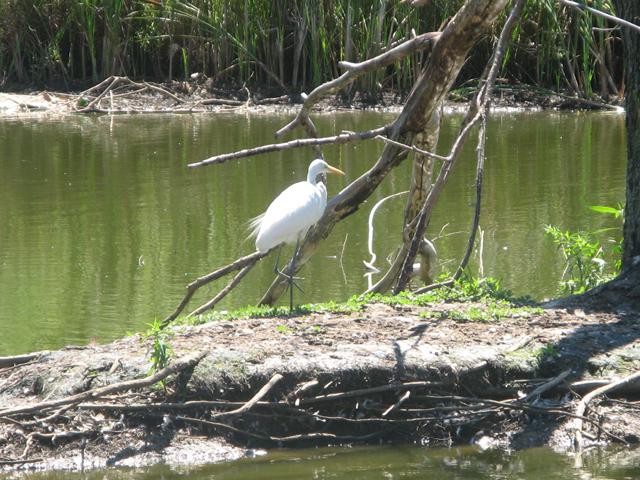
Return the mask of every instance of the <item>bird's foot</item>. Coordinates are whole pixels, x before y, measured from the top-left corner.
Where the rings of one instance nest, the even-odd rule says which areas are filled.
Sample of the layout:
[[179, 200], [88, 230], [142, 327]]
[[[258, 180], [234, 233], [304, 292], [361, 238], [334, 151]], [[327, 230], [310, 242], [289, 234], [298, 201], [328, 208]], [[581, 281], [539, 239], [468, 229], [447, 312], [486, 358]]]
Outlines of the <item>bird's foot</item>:
[[289, 280], [304, 280], [304, 277], [301, 277], [290, 275], [281, 270], [277, 269], [276, 272], [283, 277]]
[[289, 288], [293, 286], [297, 288], [301, 293], [304, 293], [304, 291], [299, 285], [296, 281], [297, 280], [304, 280], [304, 277], [299, 277], [292, 275], [290, 275], [281, 270], [276, 270], [278, 274], [287, 279]]

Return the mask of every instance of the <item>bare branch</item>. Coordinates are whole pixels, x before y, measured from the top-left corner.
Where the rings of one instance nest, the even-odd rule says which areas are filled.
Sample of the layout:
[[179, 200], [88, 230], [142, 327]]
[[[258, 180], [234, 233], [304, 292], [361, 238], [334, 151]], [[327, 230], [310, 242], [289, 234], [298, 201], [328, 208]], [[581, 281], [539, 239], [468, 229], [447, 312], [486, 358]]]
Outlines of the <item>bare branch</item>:
[[[488, 105], [491, 91], [495, 82], [508, 41], [524, 6], [524, 0], [517, 0], [512, 9], [497, 42], [491, 62], [491, 67], [487, 75], [486, 82], [478, 91], [463, 122], [463, 127], [452, 148], [449, 156], [451, 160], [443, 165], [436, 181], [426, 198], [424, 205], [419, 215], [413, 239], [404, 260], [397, 283], [392, 292], [397, 294], [405, 288], [413, 268], [413, 263], [424, 234], [425, 229], [432, 210], [456, 160], [459, 156], [463, 145], [471, 129], [483, 115]], [[475, 240], [475, 229], [473, 233]]]
[[212, 308], [224, 298], [241, 280], [252, 268], [256, 262], [253, 262], [242, 268], [238, 274], [234, 276], [227, 286], [220, 291], [217, 295], [208, 302], [202, 305], [192, 312], [186, 316], [189, 317], [202, 314], [204, 312]]
[[272, 377], [267, 384], [266, 384], [248, 401], [239, 408], [231, 411], [217, 413], [212, 415], [212, 418], [217, 418], [225, 416], [234, 415], [239, 415], [248, 411], [266, 395], [283, 377], [281, 374], [276, 373]]
[[581, 451], [583, 447], [582, 433], [582, 425], [584, 417], [584, 414], [589, 404], [595, 397], [615, 390], [627, 384], [640, 379], [640, 371], [598, 388], [585, 395], [578, 404], [575, 415], [577, 419], [575, 429], [576, 429], [574, 438], [576, 450]]
[[456, 270], [450, 279], [443, 282], [428, 285], [415, 291], [416, 294], [425, 293], [440, 287], [451, 286], [459, 278], [466, 267], [470, 258], [475, 243], [475, 239], [479, 224], [481, 210], [482, 188], [485, 154], [486, 130], [486, 114], [483, 114], [481, 127], [478, 134], [477, 157], [476, 178], [475, 182], [476, 186], [476, 198], [474, 215], [465, 252]]
[[360, 132], [344, 132], [338, 135], [327, 137], [298, 139], [287, 142], [259, 146], [257, 147], [214, 156], [195, 163], [188, 164], [188, 167], [193, 168], [213, 164], [220, 164], [230, 160], [242, 158], [295, 148], [299, 148], [329, 144], [343, 144], [351, 142], [370, 139], [380, 135], [385, 135], [390, 130], [390, 126], [384, 126], [372, 130]]
[[400, 60], [415, 52], [429, 48], [440, 38], [440, 32], [429, 32], [411, 39], [373, 58], [357, 64], [346, 62], [339, 62], [340, 66], [348, 70], [340, 76], [317, 87], [304, 99], [304, 103], [296, 117], [289, 123], [276, 132], [276, 137], [281, 137], [298, 126], [308, 121], [308, 115], [310, 111], [320, 98], [344, 88], [360, 76]]
[[308, 398], [300, 399], [299, 405], [303, 406], [318, 403], [332, 401], [339, 399], [350, 398], [384, 392], [405, 389], [409, 390], [419, 388], [432, 388], [441, 385], [441, 382], [423, 381], [415, 381], [411, 382], [384, 385], [362, 389], [326, 394]]
[[447, 156], [442, 156], [419, 148], [414, 145], [406, 145], [400, 142], [395, 141], [381, 135], [377, 135], [375, 138], [394, 145], [406, 150], [438, 160], [445, 162], [451, 161], [451, 153]]
[[239, 270], [249, 265], [253, 265], [259, 260], [269, 253], [261, 253], [257, 251], [249, 255], [240, 258], [231, 263], [197, 279], [187, 285], [187, 293], [174, 312], [162, 321], [162, 327], [164, 328], [180, 314], [187, 304], [197, 289], [231, 272]]
[[584, 4], [577, 2], [569, 0], [557, 0], [563, 4], [572, 7], [581, 11], [587, 10], [595, 15], [599, 16], [618, 24], [632, 29], [640, 33], [640, 25], [635, 24], [626, 20], [616, 16], [588, 6]]
[[0, 410], [0, 421], [7, 421], [6, 417], [23, 414], [29, 414], [44, 411], [49, 409], [63, 406], [71, 404], [77, 404], [87, 400], [98, 398], [115, 393], [120, 392], [147, 387], [156, 383], [168, 377], [168, 376], [194, 366], [205, 357], [206, 352], [196, 352], [198, 353], [188, 355], [177, 360], [170, 365], [157, 372], [152, 375], [139, 379], [129, 380], [86, 391], [78, 394], [65, 397], [59, 399], [46, 401], [31, 405], [17, 407]]
[[360, 436], [344, 435], [338, 435], [330, 433], [320, 432], [316, 432], [293, 435], [283, 437], [263, 435], [248, 431], [239, 429], [230, 425], [218, 422], [214, 422], [190, 417], [181, 416], [177, 416], [176, 420], [203, 425], [215, 428], [222, 428], [243, 435], [251, 437], [274, 442], [297, 442], [307, 440], [311, 440], [330, 439], [336, 441], [363, 441], [374, 437], [380, 434], [379, 432]]

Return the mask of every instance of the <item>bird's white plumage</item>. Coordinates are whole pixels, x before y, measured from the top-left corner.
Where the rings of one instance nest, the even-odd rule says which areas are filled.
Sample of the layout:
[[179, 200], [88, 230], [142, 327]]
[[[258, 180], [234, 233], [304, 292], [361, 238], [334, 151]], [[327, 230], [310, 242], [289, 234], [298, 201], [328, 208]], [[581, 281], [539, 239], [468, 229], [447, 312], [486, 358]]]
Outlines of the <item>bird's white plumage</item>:
[[281, 193], [269, 206], [262, 220], [256, 241], [256, 248], [261, 252], [265, 252], [282, 243], [294, 243], [306, 234], [307, 230], [320, 219], [326, 206], [327, 194], [323, 183], [313, 185], [308, 182], [304, 181], [290, 186]]
[[331, 167], [322, 160], [316, 159], [310, 165], [306, 181], [295, 183], [283, 191], [269, 206], [264, 214], [255, 218], [251, 223], [253, 230], [257, 232], [256, 247], [259, 252], [265, 253], [282, 243], [294, 243], [303, 237], [307, 232], [323, 215], [327, 202], [327, 192], [324, 183], [317, 181], [318, 175], [327, 172], [343, 173]]

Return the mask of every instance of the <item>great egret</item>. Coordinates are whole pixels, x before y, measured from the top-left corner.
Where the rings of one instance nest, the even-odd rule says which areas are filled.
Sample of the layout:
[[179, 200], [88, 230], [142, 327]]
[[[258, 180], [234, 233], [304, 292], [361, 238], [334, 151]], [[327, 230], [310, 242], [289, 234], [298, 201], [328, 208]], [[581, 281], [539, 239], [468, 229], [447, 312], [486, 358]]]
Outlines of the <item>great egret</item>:
[[[252, 233], [257, 234], [256, 241], [256, 249], [263, 254], [284, 243], [289, 244], [295, 243], [296, 247], [292, 259], [292, 273], [299, 250], [300, 241], [306, 234], [310, 227], [317, 223], [323, 215], [327, 202], [327, 192], [326, 187], [322, 180], [322, 176], [327, 173], [345, 175], [342, 171], [329, 165], [323, 159], [314, 159], [309, 166], [307, 179], [289, 186], [272, 201], [265, 213], [255, 218], [251, 223]], [[290, 309], [293, 309], [293, 275], [286, 275], [289, 280], [290, 296]]]

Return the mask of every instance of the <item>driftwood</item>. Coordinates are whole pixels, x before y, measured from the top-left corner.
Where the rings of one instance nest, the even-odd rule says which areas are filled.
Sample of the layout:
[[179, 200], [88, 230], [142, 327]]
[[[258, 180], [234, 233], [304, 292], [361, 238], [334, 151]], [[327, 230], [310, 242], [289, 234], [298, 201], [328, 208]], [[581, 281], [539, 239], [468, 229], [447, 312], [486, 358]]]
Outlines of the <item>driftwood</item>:
[[583, 397], [578, 404], [575, 413], [576, 417], [574, 443], [576, 451], [581, 451], [583, 448], [583, 423], [585, 413], [591, 401], [598, 396], [614, 391], [639, 379], [640, 379], [640, 372], [635, 372], [635, 373], [595, 389], [590, 392]]
[[59, 399], [44, 401], [33, 405], [29, 405], [7, 408], [0, 410], [0, 422], [11, 422], [10, 417], [21, 415], [40, 413], [54, 408], [69, 405], [75, 405], [88, 400], [134, 389], [144, 388], [157, 383], [163, 380], [169, 376], [196, 365], [207, 353], [196, 353], [179, 359], [167, 367], [147, 377], [141, 379], [131, 380], [89, 390], [84, 392]]
[[[170, 392], [144, 390], [169, 375], [195, 366], [204, 356], [203, 352], [186, 356], [156, 374], [142, 379], [126, 381], [74, 395], [23, 407], [0, 410], [0, 421], [21, 432], [24, 442], [23, 453], [15, 458], [0, 458], [0, 465], [12, 466], [41, 461], [46, 452], [38, 451], [30, 459], [27, 455], [38, 443], [54, 447], [74, 442], [81, 451], [88, 440], [99, 442], [102, 435], [127, 435], [127, 430], [138, 424], [152, 424], [162, 420], [163, 424], [190, 426], [186, 431], [194, 435], [208, 434], [227, 435], [240, 439], [252, 438], [265, 445], [310, 444], [324, 445], [345, 442], [365, 443], [382, 439], [406, 438], [407, 432], [436, 432], [452, 435], [461, 428], [477, 431], [504, 418], [514, 419], [521, 416], [526, 423], [526, 415], [548, 415], [589, 424], [600, 433], [617, 442], [625, 443], [624, 439], [602, 428], [599, 421], [585, 415], [586, 405], [596, 396], [628, 384], [640, 378], [640, 372], [587, 394], [574, 412], [572, 401], [564, 394], [574, 384], [566, 384], [570, 371], [565, 371], [536, 385], [521, 383], [513, 392], [531, 388], [529, 394], [500, 400], [489, 397], [461, 395], [454, 393], [462, 388], [455, 377], [448, 381], [410, 381], [375, 384], [369, 387], [307, 396], [314, 388], [328, 389], [341, 382], [330, 381], [323, 386], [314, 378], [299, 385], [277, 372], [246, 401], [213, 400], [194, 397], [193, 390], [186, 389], [189, 401], [172, 402]], [[102, 411], [101, 424], [96, 425], [85, 412]], [[138, 390], [138, 395], [125, 397], [122, 393], [134, 389]], [[116, 421], [128, 428], [110, 428]], [[44, 418], [37, 415], [56, 409]], [[100, 398], [100, 404], [90, 401]]]
[[[280, 103], [289, 103], [291, 99], [288, 95], [270, 98], [259, 99], [254, 101], [248, 91], [246, 101], [222, 98], [209, 98], [198, 100], [189, 100], [182, 98], [163, 86], [152, 82], [136, 82], [125, 76], [110, 76], [101, 82], [77, 95], [70, 96], [74, 104], [73, 112], [78, 113], [101, 113], [110, 114], [133, 113], [196, 113], [209, 111], [200, 107], [211, 105], [226, 106], [236, 108], [245, 108], [251, 105], [262, 105]], [[174, 106], [162, 108], [150, 108], [144, 104], [139, 107], [126, 106], [122, 108], [116, 108], [117, 100], [126, 97], [133, 97], [146, 92], [157, 93], [174, 102]], [[108, 109], [102, 105], [108, 101]]]
[[34, 352], [36, 353], [25, 354], [13, 356], [5, 357], [0, 357], [0, 368], [5, 368], [26, 363], [37, 359], [42, 356], [44, 352]]

